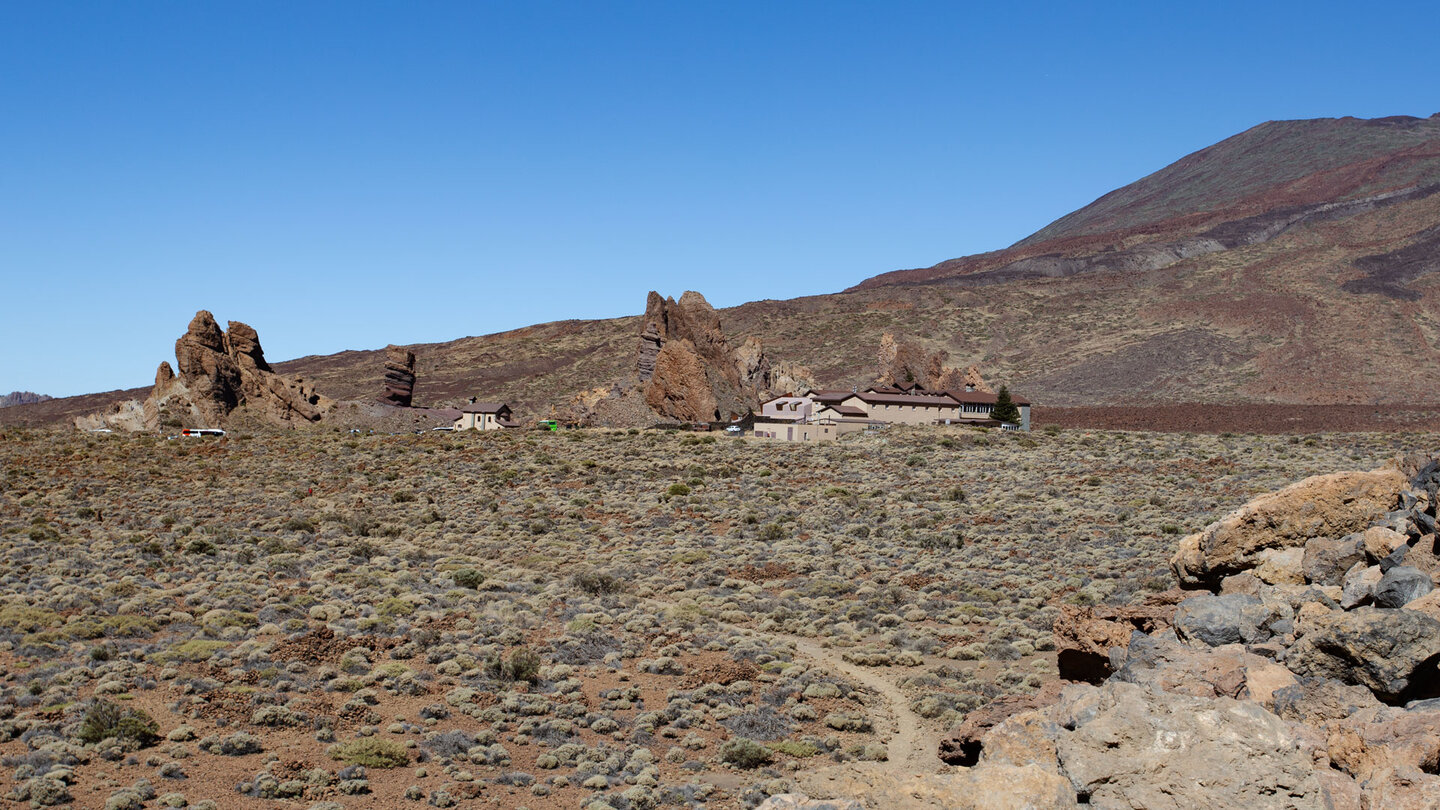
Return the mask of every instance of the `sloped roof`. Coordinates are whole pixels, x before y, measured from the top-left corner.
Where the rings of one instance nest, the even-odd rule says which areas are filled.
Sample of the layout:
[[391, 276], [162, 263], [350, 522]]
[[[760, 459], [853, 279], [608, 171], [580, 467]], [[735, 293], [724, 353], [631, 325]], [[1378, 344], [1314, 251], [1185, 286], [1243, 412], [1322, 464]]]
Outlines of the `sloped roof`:
[[509, 406], [502, 402], [477, 402], [460, 407], [461, 412], [465, 413], [496, 414], [502, 411], [510, 411]]

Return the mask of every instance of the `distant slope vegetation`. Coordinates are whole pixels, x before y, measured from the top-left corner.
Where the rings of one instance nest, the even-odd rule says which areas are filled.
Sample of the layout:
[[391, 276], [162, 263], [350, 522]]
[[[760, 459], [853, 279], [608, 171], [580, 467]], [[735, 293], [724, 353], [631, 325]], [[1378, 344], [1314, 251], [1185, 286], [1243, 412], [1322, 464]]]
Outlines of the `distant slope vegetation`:
[[[886, 331], [910, 337], [927, 350], [948, 352], [950, 365], [978, 364], [988, 381], [1006, 384], [1043, 407], [1196, 403], [1429, 404], [1440, 397], [1440, 290], [1440, 116], [1268, 122], [1189, 156], [1056, 221], [1011, 248], [880, 275], [842, 292], [783, 301], [755, 301], [719, 312], [727, 335], [736, 341], [759, 336], [769, 356], [804, 364], [824, 387], [863, 385], [874, 379], [880, 338]], [[544, 416], [576, 395], [633, 372], [642, 319], [638, 316], [605, 320], [556, 322], [445, 343], [417, 345], [416, 405], [452, 405], [472, 396], [509, 401], [523, 419]], [[304, 376], [336, 399], [374, 399], [382, 390], [384, 351], [375, 349], [275, 363], [276, 371]], [[0, 411], [0, 423], [34, 422], [76, 410], [61, 400]], [[635, 291], [637, 314], [644, 293]]]

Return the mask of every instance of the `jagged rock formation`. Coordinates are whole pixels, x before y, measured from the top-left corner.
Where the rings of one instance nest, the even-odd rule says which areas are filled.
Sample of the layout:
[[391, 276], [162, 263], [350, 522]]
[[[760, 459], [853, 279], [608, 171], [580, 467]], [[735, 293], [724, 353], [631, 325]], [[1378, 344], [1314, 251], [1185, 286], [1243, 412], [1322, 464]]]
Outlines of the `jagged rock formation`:
[[239, 408], [265, 422], [282, 425], [317, 421], [334, 404], [298, 377], [286, 379], [275, 373], [267, 363], [256, 331], [244, 323], [233, 321], [222, 331], [209, 311], [200, 310], [175, 345], [178, 375], [167, 361], [159, 364], [153, 389], [144, 402], [132, 401], [119, 403], [106, 412], [76, 419], [77, 426], [83, 428], [106, 427], [129, 430], [154, 430], [168, 423], [189, 426], [217, 426]]
[[640, 342], [637, 352], [637, 374], [641, 382], [647, 382], [653, 377], [657, 358], [663, 342], [661, 335], [655, 323], [647, 319], [645, 328], [641, 335]]
[[26, 391], [17, 391], [4, 395], [0, 395], [0, 408], [9, 407], [19, 405], [39, 403], [51, 400], [53, 397]]
[[782, 387], [786, 391], [814, 387], [811, 375], [804, 367], [768, 358], [758, 338], [748, 337], [737, 350], [725, 336], [718, 313], [699, 292], [686, 291], [678, 301], [652, 292], [648, 294], [644, 328], [637, 351], [636, 372], [644, 388], [645, 403], [660, 417], [686, 421], [709, 421], [742, 414], [754, 408], [762, 398]]
[[993, 393], [981, 377], [978, 367], [974, 365], [963, 368], [947, 366], [948, 353], [944, 351], [928, 352], [916, 343], [887, 332], [882, 335], [878, 356], [877, 384], [900, 386], [918, 384], [931, 391], [964, 390], [971, 385], [978, 391]]
[[580, 392], [553, 414], [566, 421], [586, 424], [635, 425], [656, 421], [713, 421], [746, 414], [772, 393], [807, 390], [814, 385], [811, 373], [801, 366], [768, 358], [758, 338], [747, 338], [738, 348], [731, 345], [722, 327], [718, 313], [699, 292], [687, 291], [677, 300], [651, 292], [647, 295], [647, 307], [635, 354], [634, 379]]
[[391, 345], [386, 348], [384, 383], [383, 391], [380, 399], [382, 403], [409, 408], [412, 404], [414, 387], [416, 379], [415, 370], [415, 354], [411, 351]]
[[637, 375], [644, 387], [644, 401], [658, 416], [683, 421], [709, 421], [721, 418], [723, 408], [732, 412], [747, 399], [737, 356], [723, 332], [718, 314], [702, 295], [693, 291], [686, 291], [679, 300], [664, 298], [653, 291], [648, 294], [644, 329], [637, 352]]
[[706, 366], [689, 341], [679, 340], [664, 346], [656, 356], [654, 373], [644, 388], [646, 404], [658, 415], [681, 421], [708, 421], [721, 419], [721, 411], [717, 403], [717, 397]]
[[755, 390], [762, 401], [771, 397], [789, 394], [800, 394], [817, 387], [812, 371], [797, 363], [771, 358], [766, 352], [759, 337], [749, 336], [736, 351], [736, 355], [741, 377], [745, 384]]

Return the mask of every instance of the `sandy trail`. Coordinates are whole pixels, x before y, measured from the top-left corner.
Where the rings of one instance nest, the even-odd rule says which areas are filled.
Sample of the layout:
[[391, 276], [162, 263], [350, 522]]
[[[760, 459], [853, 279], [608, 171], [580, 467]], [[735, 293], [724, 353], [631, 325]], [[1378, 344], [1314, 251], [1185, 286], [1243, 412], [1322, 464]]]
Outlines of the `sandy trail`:
[[[888, 760], [883, 763], [867, 763], [867, 768], [898, 773], [916, 773], [933, 772], [938, 764], [917, 716], [910, 708], [910, 701], [898, 686], [879, 672], [844, 661], [840, 652], [823, 646], [816, 640], [788, 634], [763, 631], [714, 619], [718, 623], [737, 631], [793, 647], [798, 655], [828, 670], [838, 673], [878, 695], [881, 700], [878, 706], [867, 705], [872, 711], [878, 708], [884, 714], [884, 718], [871, 718], [887, 748]], [[652, 597], [641, 600], [660, 610], [679, 607], [674, 603]]]

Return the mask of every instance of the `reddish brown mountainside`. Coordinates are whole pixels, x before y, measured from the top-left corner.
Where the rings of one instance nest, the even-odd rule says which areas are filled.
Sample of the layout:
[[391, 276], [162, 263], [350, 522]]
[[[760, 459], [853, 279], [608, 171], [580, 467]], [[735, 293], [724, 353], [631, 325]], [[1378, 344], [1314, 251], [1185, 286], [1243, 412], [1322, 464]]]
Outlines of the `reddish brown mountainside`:
[[[753, 302], [720, 313], [733, 340], [756, 335], [773, 355], [809, 366], [821, 386], [865, 385], [874, 373], [875, 349], [886, 332], [906, 335], [960, 367], [977, 363], [985, 377], [1048, 405], [1165, 404], [1178, 402], [1339, 404], [1428, 402], [1440, 383], [1440, 327], [1435, 274], [1440, 258], [1440, 119], [1394, 118], [1366, 121], [1352, 118], [1267, 123], [1185, 158], [1060, 220], [1011, 249], [877, 277], [843, 293], [790, 300]], [[452, 366], [456, 388], [470, 380], [534, 408], [555, 401], [546, 391], [573, 391], [623, 370], [637, 319], [606, 322], [568, 322], [443, 346], [416, 348], [422, 358]], [[326, 385], [324, 358], [284, 366]], [[508, 362], [477, 364], [459, 358], [482, 347]]]
[[[875, 376], [876, 350], [886, 332], [903, 337], [960, 369], [975, 363], [989, 383], [1004, 384], [1043, 407], [1195, 403], [1426, 404], [1440, 388], [1440, 131], [1440, 118], [1395, 117], [1368, 121], [1350, 118], [1266, 123], [1187, 157], [1052, 224], [1011, 248], [875, 277], [845, 292], [783, 301], [758, 301], [718, 312], [732, 344], [759, 337], [768, 356], [807, 366], [823, 388], [868, 384]], [[544, 415], [598, 384], [634, 373], [636, 340], [645, 325], [639, 316], [599, 321], [562, 321], [444, 343], [402, 347], [416, 352], [416, 405], [451, 405], [472, 396], [509, 401], [525, 419]], [[370, 400], [384, 387], [384, 349], [304, 358], [274, 365], [278, 373], [303, 376], [330, 398]], [[11, 423], [67, 410], [66, 400], [0, 410], [0, 422]]]

